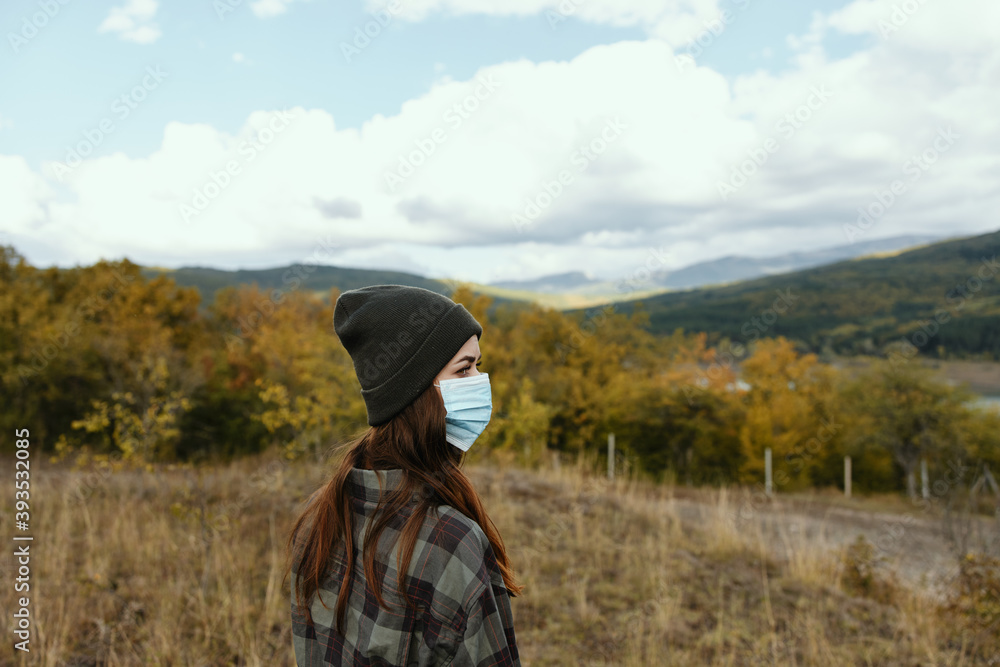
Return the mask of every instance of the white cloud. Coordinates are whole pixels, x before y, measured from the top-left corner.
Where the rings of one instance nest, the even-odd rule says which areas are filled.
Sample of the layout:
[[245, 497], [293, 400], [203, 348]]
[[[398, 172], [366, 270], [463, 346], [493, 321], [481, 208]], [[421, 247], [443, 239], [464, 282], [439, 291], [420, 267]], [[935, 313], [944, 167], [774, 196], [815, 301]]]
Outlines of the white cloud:
[[122, 7], [113, 7], [108, 15], [98, 28], [98, 32], [113, 32], [118, 34], [121, 39], [141, 44], [149, 44], [154, 42], [161, 36], [161, 32], [154, 20], [158, 7], [158, 0], [127, 0]]
[[[36, 175], [19, 157], [0, 160], [0, 201], [11, 202], [13, 231], [22, 236], [52, 239], [78, 250], [79, 262], [125, 253], [147, 262], [274, 265], [299, 259], [316, 239], [333, 238], [343, 260], [377, 266], [381, 258], [404, 256], [436, 273], [488, 280], [585, 269], [606, 275], [625, 274], [642, 262], [649, 248], [669, 247], [671, 268], [727, 254], [764, 255], [847, 243], [844, 228], [897, 179], [908, 186], [863, 238], [962, 229], [970, 233], [996, 229], [995, 211], [1000, 207], [1000, 139], [992, 110], [1000, 107], [1000, 52], [990, 48], [948, 54], [932, 38], [906, 37], [902, 28], [890, 38], [841, 60], [828, 60], [820, 40], [804, 39], [803, 55], [792, 69], [779, 73], [757, 72], [730, 82], [707, 67], [677, 67], [671, 47], [659, 40], [595, 46], [568, 62], [510, 62], [483, 68], [469, 81], [441, 81], [388, 117], [377, 115], [358, 129], [339, 129], [327, 110], [297, 108], [287, 128], [275, 133], [267, 127], [274, 115], [255, 111], [235, 137], [201, 124], [168, 123], [159, 149], [144, 159], [117, 154], [88, 160], [67, 177], [68, 197], [55, 198], [55, 180]], [[767, 145], [777, 146], [736, 191], [723, 202], [718, 186]], [[573, 160], [617, 118], [624, 128], [583, 171]], [[535, 223], [519, 234], [511, 216], [549, 198]], [[391, 192], [385, 174], [398, 168], [401, 157], [421, 164]], [[185, 225], [178, 207], [194, 205], [195, 192], [214, 194], [204, 210]], [[856, 25], [836, 14], [813, 21], [812, 33]], [[910, 182], [905, 164], [921, 154], [935, 159]], [[949, 7], [927, 4], [919, 9], [942, 26]], [[958, 135], [944, 152], [928, 153], [940, 132]], [[561, 170], [573, 177], [553, 199]], [[988, 28], [968, 27], [971, 44]], [[231, 160], [240, 173], [223, 173]], [[267, 145], [252, 150], [251, 138]]]
[[0, 155], [0, 199], [3, 203], [3, 224], [5, 231], [29, 234], [42, 231], [43, 227], [50, 222], [47, 207], [54, 196], [54, 190], [44, 178], [32, 170], [24, 159], [19, 156]]
[[997, 50], [996, 26], [1000, 24], [1000, 4], [994, 2], [969, 0], [944, 4], [919, 0], [901, 3], [896, 0], [856, 0], [845, 7], [831, 14], [826, 20], [827, 25], [847, 33], [857, 34], [870, 33], [897, 46], [950, 55], [969, 54], [984, 50]]
[[[397, 0], [399, 11], [394, 14], [405, 20], [420, 21], [435, 13], [458, 15], [469, 14], [482, 14], [496, 16], [519, 16], [542, 15], [555, 30], [569, 18], [590, 22], [623, 27], [638, 26], [644, 29], [652, 36], [664, 39], [675, 46], [687, 43], [706, 29], [706, 23], [720, 17], [719, 0], [511, 0], [507, 2], [496, 2], [492, 0]], [[386, 0], [366, 0], [366, 10], [373, 13], [387, 8]], [[737, 5], [746, 6], [750, 0], [736, 0]]]
[[256, 0], [250, 4], [252, 12], [259, 18], [270, 18], [287, 12], [287, 5], [291, 4], [294, 0]]
[[245, 57], [243, 53], [239, 52], [232, 53], [232, 60], [237, 63], [241, 63], [245, 61]]

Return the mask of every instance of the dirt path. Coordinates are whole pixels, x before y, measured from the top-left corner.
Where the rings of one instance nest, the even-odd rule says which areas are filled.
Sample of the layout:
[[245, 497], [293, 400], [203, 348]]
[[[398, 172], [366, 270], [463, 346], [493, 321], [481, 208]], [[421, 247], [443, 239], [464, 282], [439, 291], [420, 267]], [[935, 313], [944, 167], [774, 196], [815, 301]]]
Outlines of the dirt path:
[[[890, 570], [911, 586], [923, 588], [935, 595], [942, 595], [948, 580], [956, 574], [958, 561], [942, 520], [919, 508], [904, 514], [874, 512], [820, 504], [778, 500], [767, 501], [762, 498], [734, 499], [727, 513], [728, 519], [739, 530], [756, 534], [756, 522], [765, 538], [771, 543], [774, 555], [781, 559], [787, 558], [790, 551], [804, 544], [832, 550], [850, 543], [861, 534], [874, 545], [876, 558], [886, 570]], [[718, 506], [705, 501], [686, 498], [673, 498], [670, 502], [683, 522], [693, 526], [704, 525], [719, 515]], [[977, 529], [998, 540], [999, 522], [981, 518]]]
[[[873, 559], [880, 570], [893, 573], [908, 586], [939, 597], [948, 593], [958, 569], [958, 559], [942, 515], [941, 503], [932, 501], [929, 505], [914, 503], [908, 512], [876, 511], [836, 504], [827, 499], [777, 495], [769, 501], [763, 494], [737, 490], [731, 491], [727, 503], [720, 508], [718, 493], [712, 490], [672, 487], [666, 500], [657, 492], [632, 499], [653, 512], [675, 513], [685, 527], [695, 530], [725, 530], [712, 525], [722, 520], [753, 543], [759, 530], [777, 559], [784, 561], [792, 554], [806, 549], [837, 550], [853, 542], [861, 535], [874, 547]], [[503, 492], [532, 498], [540, 503], [575, 495], [559, 485], [517, 473], [508, 473], [502, 481]], [[969, 550], [984, 550], [1000, 556], [1000, 515], [995, 519], [981, 516], [964, 528], [955, 521], [950, 524], [950, 532], [972, 536]], [[473, 474], [478, 485], [489, 485], [501, 482], [491, 470], [476, 470]], [[607, 488], [600, 478], [586, 487], [613, 502], [617, 492]]]

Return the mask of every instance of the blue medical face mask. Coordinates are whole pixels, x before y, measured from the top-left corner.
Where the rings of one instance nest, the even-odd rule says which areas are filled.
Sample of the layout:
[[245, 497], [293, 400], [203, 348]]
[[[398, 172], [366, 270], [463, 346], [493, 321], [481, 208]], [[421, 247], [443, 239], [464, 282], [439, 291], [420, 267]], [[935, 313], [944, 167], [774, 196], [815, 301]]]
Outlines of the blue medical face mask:
[[492, 412], [492, 396], [488, 373], [482, 373], [470, 377], [446, 379], [434, 384], [440, 388], [446, 411], [446, 440], [463, 451], [467, 451], [489, 423]]

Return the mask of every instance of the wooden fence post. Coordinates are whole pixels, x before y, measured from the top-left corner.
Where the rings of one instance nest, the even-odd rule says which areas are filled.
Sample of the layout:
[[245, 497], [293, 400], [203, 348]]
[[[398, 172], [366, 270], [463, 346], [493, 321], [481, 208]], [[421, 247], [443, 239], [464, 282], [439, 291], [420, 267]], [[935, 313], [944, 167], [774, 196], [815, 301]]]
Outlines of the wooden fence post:
[[614, 464], [615, 442], [615, 438], [614, 433], [609, 433], [608, 440], [608, 481], [614, 481]]
[[765, 492], [768, 497], [771, 497], [773, 492], [772, 477], [772, 452], [771, 448], [765, 448]]
[[851, 498], [852, 492], [852, 473], [851, 466], [852, 464], [850, 456], [845, 456], [844, 463], [844, 483], [845, 495], [847, 498]]

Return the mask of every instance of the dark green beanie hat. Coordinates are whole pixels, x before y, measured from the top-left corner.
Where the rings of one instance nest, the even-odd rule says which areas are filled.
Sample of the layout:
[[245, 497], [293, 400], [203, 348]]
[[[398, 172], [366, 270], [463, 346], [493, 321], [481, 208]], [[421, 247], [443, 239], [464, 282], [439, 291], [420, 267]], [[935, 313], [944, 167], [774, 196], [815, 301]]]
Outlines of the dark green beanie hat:
[[482, 327], [465, 307], [438, 293], [422, 288], [392, 284], [368, 286], [343, 292], [336, 301], [333, 320], [336, 334], [352, 358], [366, 405], [369, 426], [379, 425], [387, 422], [420, 395], [471, 336], [481, 337]]

